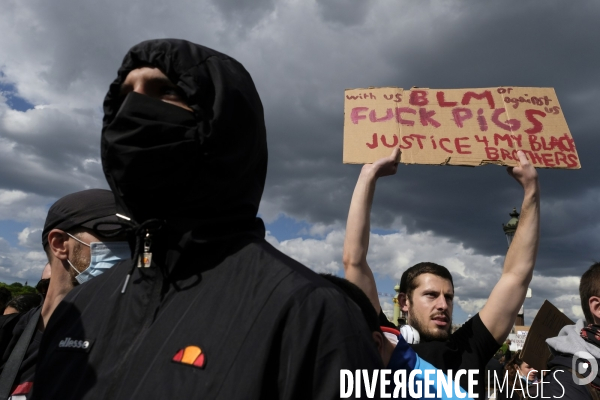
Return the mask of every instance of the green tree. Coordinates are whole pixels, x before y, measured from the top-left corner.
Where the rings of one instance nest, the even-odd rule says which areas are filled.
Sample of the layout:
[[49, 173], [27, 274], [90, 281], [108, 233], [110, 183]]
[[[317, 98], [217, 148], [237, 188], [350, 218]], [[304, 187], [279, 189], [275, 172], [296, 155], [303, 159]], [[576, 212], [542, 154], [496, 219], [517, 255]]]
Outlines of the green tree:
[[19, 295], [26, 294], [37, 293], [36, 289], [35, 288], [30, 286], [26, 286], [18, 282], [15, 282], [11, 284], [7, 284], [2, 282], [0, 282], [0, 287], [4, 287], [8, 289], [11, 293], [13, 298], [14, 297]]

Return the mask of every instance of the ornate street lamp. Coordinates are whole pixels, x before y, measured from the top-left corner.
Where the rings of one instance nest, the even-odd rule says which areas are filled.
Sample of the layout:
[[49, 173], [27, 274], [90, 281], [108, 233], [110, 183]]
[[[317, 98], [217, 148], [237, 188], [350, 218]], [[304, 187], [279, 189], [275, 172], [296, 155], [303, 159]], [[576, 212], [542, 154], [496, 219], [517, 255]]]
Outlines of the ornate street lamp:
[[397, 326], [399, 326], [399, 320], [401, 317], [401, 313], [399, 301], [398, 297], [399, 297], [400, 288], [399, 284], [395, 284], [394, 290], [397, 294], [393, 297], [394, 307], [394, 311], [393, 318], [392, 322]]
[[511, 218], [507, 223], [502, 225], [503, 227], [504, 232], [507, 239], [508, 247], [510, 247], [510, 245], [513, 239], [518, 226], [519, 219], [519, 215], [520, 215], [516, 210], [516, 208], [513, 208], [513, 211], [509, 214]]
[[[512, 212], [508, 215], [512, 218], [505, 224], [503, 224], [503, 228], [505, 235], [507, 239], [508, 246], [509, 248], [511, 244], [518, 226], [519, 218], [519, 214], [515, 208], [513, 208]], [[516, 317], [515, 325], [524, 325], [524, 308], [522, 305]], [[531, 297], [530, 290], [529, 288], [527, 297]]]

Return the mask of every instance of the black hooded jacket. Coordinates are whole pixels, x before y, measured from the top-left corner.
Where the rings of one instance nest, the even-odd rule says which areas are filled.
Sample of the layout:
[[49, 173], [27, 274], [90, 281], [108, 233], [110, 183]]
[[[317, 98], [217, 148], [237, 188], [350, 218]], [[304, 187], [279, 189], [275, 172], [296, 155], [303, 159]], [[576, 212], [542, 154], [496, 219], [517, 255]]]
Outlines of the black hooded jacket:
[[[33, 393], [33, 399], [284, 399], [339, 398], [340, 369], [381, 369], [381, 360], [358, 307], [337, 289], [310, 270], [276, 250], [264, 240], [264, 225], [256, 216], [266, 174], [267, 152], [262, 106], [249, 74], [236, 60], [212, 50], [182, 40], [154, 40], [141, 43], [130, 50], [106, 98], [102, 145], [103, 168], [117, 201], [119, 212], [131, 218], [136, 231], [132, 241], [137, 256], [146, 230], [139, 228], [149, 221], [160, 221], [152, 226], [152, 260], [150, 268], [136, 268], [133, 260], [125, 261], [100, 276], [74, 289], [57, 308], [48, 324], [41, 346]], [[170, 105], [174, 120], [186, 120], [186, 132], [165, 145], [153, 130], [143, 142], [127, 136], [111, 135], [111, 129], [123, 130], [149, 107], [164, 107], [134, 92], [123, 99], [118, 92], [129, 71], [147, 65], [157, 67], [184, 92], [196, 123]], [[128, 106], [130, 118], [119, 123], [119, 113]], [[137, 176], [147, 190], [139, 190]], [[169, 193], [158, 192], [167, 185]], [[158, 147], [162, 153], [152, 153]]]

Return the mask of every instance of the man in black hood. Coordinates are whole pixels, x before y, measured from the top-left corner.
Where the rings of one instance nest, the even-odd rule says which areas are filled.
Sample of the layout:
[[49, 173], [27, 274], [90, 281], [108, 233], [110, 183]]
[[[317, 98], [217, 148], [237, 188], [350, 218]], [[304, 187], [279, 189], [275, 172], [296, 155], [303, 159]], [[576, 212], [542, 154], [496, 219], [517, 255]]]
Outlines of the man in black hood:
[[155, 40], [139, 43], [129, 51], [105, 99], [101, 147], [103, 168], [117, 202], [118, 211], [131, 238], [133, 260], [121, 264], [70, 293], [54, 313], [41, 346], [33, 399], [157, 399], [198, 397], [207, 399], [338, 398], [340, 388], [340, 369], [380, 369], [381, 361], [358, 307], [330, 283], [270, 246], [264, 239], [264, 224], [256, 216], [263, 189], [267, 163], [267, 146], [262, 105], [249, 73], [237, 61], [213, 50], [181, 40]]

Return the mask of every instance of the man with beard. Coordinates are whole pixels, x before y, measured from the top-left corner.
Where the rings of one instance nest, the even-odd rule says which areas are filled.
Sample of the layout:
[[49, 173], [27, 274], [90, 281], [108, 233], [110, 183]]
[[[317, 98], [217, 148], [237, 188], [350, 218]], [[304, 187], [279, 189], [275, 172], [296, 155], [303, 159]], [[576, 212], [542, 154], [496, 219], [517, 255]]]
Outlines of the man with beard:
[[[42, 233], [42, 245], [49, 261], [42, 275], [42, 281], [48, 281], [44, 302], [39, 306], [24, 314], [16, 314], [0, 317], [0, 372], [0, 398], [6, 398], [9, 394], [14, 398], [28, 397], [32, 387], [41, 338], [51, 316], [62, 299], [75, 287], [100, 274], [121, 260], [130, 257], [129, 243], [116, 241], [120, 238], [114, 235], [118, 222], [114, 197], [110, 191], [101, 189], [91, 189], [66, 195], [55, 202], [49, 209]], [[18, 357], [20, 347], [24, 353]]]
[[400, 289], [398, 297], [399, 306], [407, 315], [407, 324], [418, 331], [421, 339], [424, 342], [447, 339], [450, 333], [452, 322], [454, 288], [452, 276], [447, 268], [432, 262], [421, 262], [407, 269], [403, 274], [400, 281]]
[[128, 225], [135, 251], [132, 260], [122, 264], [69, 294], [58, 308], [44, 337], [34, 390], [34, 399], [163, 399], [194, 398], [217, 399], [339, 399], [340, 369], [371, 370], [383, 365], [358, 307], [333, 285], [272, 247], [264, 240], [265, 226], [256, 216], [265, 181], [267, 162], [266, 136], [262, 105], [250, 75], [239, 62], [221, 53], [183, 40], [163, 39], [143, 42], [130, 49], [105, 99], [101, 151], [104, 172], [116, 198], [118, 211]]
[[[523, 152], [519, 151], [519, 167], [508, 168], [508, 173], [524, 188], [524, 196], [518, 228], [506, 256], [502, 274], [482, 310], [451, 335], [454, 288], [451, 273], [444, 267], [431, 262], [420, 263], [408, 269], [402, 276], [399, 300], [401, 308], [409, 313], [407, 322], [420, 333], [421, 343], [412, 345], [418, 355], [439, 369], [456, 371], [474, 369], [479, 370], [478, 380], [480, 396], [484, 393], [483, 374], [487, 363], [507, 337], [515, 321], [533, 274], [539, 239], [539, 189], [537, 173]], [[343, 260], [347, 279], [363, 289], [380, 315], [380, 319], [385, 319], [380, 306], [374, 277], [366, 259], [369, 244], [370, 224], [370, 215], [377, 179], [381, 177], [396, 174], [400, 151], [397, 147], [390, 156], [363, 166], [352, 197], [347, 224]], [[463, 388], [468, 387], [467, 377], [463, 376], [459, 381]]]
[[[380, 318], [375, 311], [370, 300], [363, 291], [354, 284], [343, 278], [327, 274], [320, 274], [326, 279], [340, 288], [359, 306], [366, 321], [372, 332], [372, 335], [384, 364], [393, 372], [403, 369], [407, 376], [413, 375], [415, 380], [409, 380], [407, 386], [412, 385], [412, 391], [416, 393], [420, 392], [425, 397], [443, 400], [451, 398], [467, 398], [467, 393], [464, 388], [459, 387], [444, 374], [444, 379], [449, 382], [449, 387], [445, 393], [436, 378], [439, 373], [443, 375], [444, 371], [438, 371], [435, 367], [418, 356], [405, 340], [398, 330], [387, 326], [380, 326]], [[408, 394], [410, 397], [411, 389]]]

